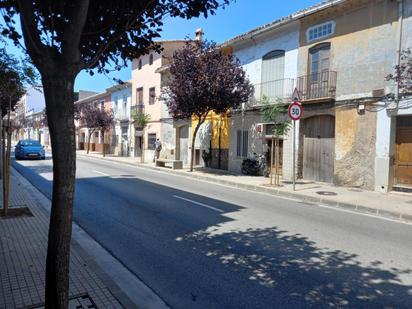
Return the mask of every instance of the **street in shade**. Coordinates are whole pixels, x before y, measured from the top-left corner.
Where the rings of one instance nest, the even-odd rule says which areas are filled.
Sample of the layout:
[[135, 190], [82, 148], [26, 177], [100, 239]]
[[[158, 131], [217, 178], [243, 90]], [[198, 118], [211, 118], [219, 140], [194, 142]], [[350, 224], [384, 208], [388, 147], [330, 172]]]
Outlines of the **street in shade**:
[[[155, 292], [172, 308], [405, 308], [412, 308], [412, 225], [311, 205], [258, 193], [208, 183], [166, 173], [89, 158], [78, 158], [74, 218], [77, 223]], [[52, 162], [49, 156], [46, 160], [14, 161], [13, 166], [47, 196], [51, 196]]]

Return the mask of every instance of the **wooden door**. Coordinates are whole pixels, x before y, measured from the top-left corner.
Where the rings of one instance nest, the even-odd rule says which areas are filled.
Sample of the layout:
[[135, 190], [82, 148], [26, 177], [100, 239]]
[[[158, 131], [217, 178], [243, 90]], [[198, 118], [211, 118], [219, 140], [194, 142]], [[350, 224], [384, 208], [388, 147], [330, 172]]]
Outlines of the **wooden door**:
[[141, 157], [142, 155], [142, 136], [135, 136], [135, 147], [134, 151], [135, 153], [134, 152], [135, 157]]
[[312, 117], [304, 120], [303, 121], [303, 179], [332, 183], [333, 182], [335, 149], [335, 121], [334, 116], [324, 115]]
[[395, 185], [412, 185], [412, 116], [402, 116], [397, 118], [396, 143], [395, 166]]
[[183, 164], [187, 164], [188, 162], [188, 139], [189, 135], [188, 131], [188, 126], [183, 126], [179, 128], [179, 160], [183, 161]]

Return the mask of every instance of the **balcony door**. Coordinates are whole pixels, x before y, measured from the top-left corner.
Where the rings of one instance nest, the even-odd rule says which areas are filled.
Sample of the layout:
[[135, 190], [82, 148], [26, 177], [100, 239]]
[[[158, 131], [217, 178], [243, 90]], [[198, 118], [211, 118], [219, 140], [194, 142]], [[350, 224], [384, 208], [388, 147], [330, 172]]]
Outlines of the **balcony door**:
[[309, 56], [309, 72], [308, 83], [309, 97], [314, 98], [328, 97], [329, 85], [330, 56], [330, 43], [322, 43], [310, 49]]
[[284, 82], [285, 60], [285, 51], [281, 50], [275, 50], [268, 53], [262, 58], [262, 62], [261, 93], [260, 95], [261, 99], [265, 96], [272, 102], [276, 101], [276, 99], [284, 97]]

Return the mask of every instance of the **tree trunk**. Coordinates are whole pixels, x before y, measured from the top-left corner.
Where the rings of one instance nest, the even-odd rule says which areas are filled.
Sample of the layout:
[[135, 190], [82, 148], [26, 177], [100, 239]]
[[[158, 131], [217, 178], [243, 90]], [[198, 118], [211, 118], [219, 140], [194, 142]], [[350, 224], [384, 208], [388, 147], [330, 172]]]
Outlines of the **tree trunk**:
[[[104, 158], [105, 156], [105, 132], [106, 131], [102, 130], [103, 141], [102, 150], [102, 154]], [[123, 148], [122, 146], [122, 150], [123, 152]]]
[[9, 105], [7, 123], [7, 129], [6, 131], [7, 135], [6, 155], [5, 159], [5, 163], [3, 167], [5, 172], [4, 175], [4, 179], [3, 183], [4, 187], [3, 193], [4, 191], [4, 199], [3, 203], [4, 211], [5, 218], [8, 214], [9, 203], [10, 181], [10, 165], [11, 143], [11, 128], [10, 124], [11, 104], [11, 97], [9, 97]]
[[[221, 130], [222, 132], [221, 121], [222, 121], [220, 118], [219, 123], [219, 128], [218, 145], [218, 169], [221, 169]], [[220, 117], [222, 117], [221, 114]]]
[[197, 133], [200, 127], [203, 122], [200, 121], [200, 117], [199, 120], [199, 121], [195, 128], [194, 133], [193, 131], [192, 142], [191, 154], [190, 167], [190, 172], [193, 172], [194, 161], [195, 149], [195, 141]]
[[[1, 130], [2, 132], [3, 124], [2, 110], [0, 107], [0, 139], [1, 139], [0, 143], [0, 147], [2, 147], [2, 139], [3, 141]], [[0, 179], [4, 178], [3, 177], [3, 160], [0, 160]], [[0, 152], [2, 156], [2, 152], [3, 150], [0, 151]]]
[[87, 154], [89, 154], [90, 144], [91, 137], [93, 133], [93, 132], [89, 130], [87, 145]]
[[1, 128], [2, 142], [2, 159], [3, 171], [2, 169], [3, 183], [2, 189], [3, 195], [3, 215], [6, 216], [7, 214], [7, 210], [6, 189], [6, 171], [7, 173], [6, 166], [6, 142], [5, 135], [6, 137], [4, 124], [3, 122], [3, 127]]
[[74, 75], [69, 75], [65, 67], [59, 67], [52, 71], [42, 74], [42, 80], [46, 102], [46, 109], [51, 141], [53, 148], [53, 188], [49, 230], [46, 266], [46, 293], [45, 298], [46, 309], [68, 309], [69, 283], [70, 245], [72, 232], [72, 213], [76, 166], [75, 137], [74, 114]]
[[270, 183], [272, 186], [273, 182], [273, 167], [274, 151], [274, 138], [272, 134], [271, 143], [271, 150], [270, 167]]

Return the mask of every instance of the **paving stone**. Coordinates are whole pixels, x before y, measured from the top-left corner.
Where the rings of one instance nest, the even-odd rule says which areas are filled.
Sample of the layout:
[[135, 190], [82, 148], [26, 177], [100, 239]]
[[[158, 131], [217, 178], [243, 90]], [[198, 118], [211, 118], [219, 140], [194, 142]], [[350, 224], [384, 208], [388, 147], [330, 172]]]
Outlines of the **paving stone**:
[[[48, 223], [49, 217], [46, 211], [38, 206], [19, 183], [17, 178], [12, 173], [11, 180], [11, 186], [10, 205], [24, 205], [29, 208], [34, 217], [20, 217], [5, 219], [0, 219], [0, 273], [1, 277], [0, 284], [1, 289], [0, 296], [0, 308], [44, 308], [44, 304], [45, 266], [47, 245]], [[88, 258], [74, 241], [71, 250], [70, 273], [70, 285], [69, 294], [71, 298], [69, 309], [98, 308], [106, 308], [107, 306], [115, 308], [123, 308], [104, 283], [89, 266], [87, 262]]]

